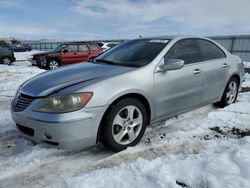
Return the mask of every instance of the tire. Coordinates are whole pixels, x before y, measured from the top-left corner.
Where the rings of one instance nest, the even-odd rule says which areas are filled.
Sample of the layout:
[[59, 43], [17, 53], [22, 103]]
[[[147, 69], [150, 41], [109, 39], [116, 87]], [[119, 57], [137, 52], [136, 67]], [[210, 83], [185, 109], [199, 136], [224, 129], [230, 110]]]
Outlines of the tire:
[[112, 107], [108, 115], [107, 114], [107, 119], [104, 120], [103, 125], [101, 132], [101, 142], [107, 147], [113, 151], [119, 152], [126, 149], [127, 147], [134, 146], [139, 142], [144, 134], [147, 124], [148, 120], [148, 116], [145, 108], [143, 104], [139, 100], [131, 98], [129, 98], [120, 101]]
[[239, 80], [237, 78], [233, 77], [231, 77], [227, 84], [222, 97], [220, 102], [219, 100], [219, 102], [215, 103], [215, 105], [222, 108], [229, 105], [233, 103], [237, 100], [239, 85]]
[[1, 64], [10, 65], [12, 64], [11, 58], [7, 57], [3, 57], [1, 60]]
[[59, 68], [60, 64], [58, 60], [54, 59], [52, 59], [48, 61], [46, 67], [47, 70], [54, 69], [55, 69]]

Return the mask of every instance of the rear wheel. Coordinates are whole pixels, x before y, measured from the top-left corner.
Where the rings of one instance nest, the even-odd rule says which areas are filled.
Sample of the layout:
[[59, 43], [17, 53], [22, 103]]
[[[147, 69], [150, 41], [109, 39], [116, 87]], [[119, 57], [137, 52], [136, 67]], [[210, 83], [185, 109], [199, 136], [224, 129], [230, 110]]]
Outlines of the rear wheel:
[[55, 69], [59, 68], [60, 64], [58, 60], [51, 59], [53, 60], [49, 60], [47, 64], [47, 69]]
[[139, 100], [130, 98], [129, 99], [125, 99], [119, 102], [111, 108], [111, 110], [104, 124], [101, 134], [102, 139], [101, 140], [103, 144], [109, 148], [114, 151], [120, 151], [126, 149], [127, 147], [136, 145], [141, 139], [145, 131], [146, 126], [148, 121], [148, 118], [146, 110], [143, 104]]
[[222, 107], [223, 107], [227, 106], [235, 102], [237, 98], [238, 94], [239, 82], [237, 78], [233, 77], [232, 77], [227, 84], [221, 100], [220, 102], [214, 104], [217, 106]]
[[12, 62], [10, 58], [8, 57], [3, 57], [1, 61], [1, 63], [7, 65], [11, 65]]

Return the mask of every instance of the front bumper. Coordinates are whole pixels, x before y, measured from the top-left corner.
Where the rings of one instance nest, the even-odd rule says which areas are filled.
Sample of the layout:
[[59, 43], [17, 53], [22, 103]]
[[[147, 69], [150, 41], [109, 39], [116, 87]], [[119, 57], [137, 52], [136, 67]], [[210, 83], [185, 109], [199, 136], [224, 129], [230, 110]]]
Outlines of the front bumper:
[[47, 64], [46, 60], [42, 61], [31, 60], [29, 61], [33, 64], [32, 65], [40, 67], [46, 67], [47, 65]]
[[[104, 105], [103, 107], [99, 107], [86, 109], [86, 108], [79, 111], [63, 114], [48, 114], [35, 112], [31, 112], [27, 109], [22, 112], [15, 112], [12, 107], [11, 113], [13, 119], [16, 123], [18, 128], [22, 133], [26, 137], [31, 140], [37, 143], [43, 143], [47, 145], [52, 146], [59, 148], [66, 149], [77, 149], [86, 147], [91, 146], [96, 144], [97, 138], [98, 130], [102, 116], [106, 108]], [[12, 106], [14, 105], [12, 102]]]
[[38, 64], [36, 60], [31, 60], [33, 59], [29, 60], [30, 61], [32, 65], [37, 66]]

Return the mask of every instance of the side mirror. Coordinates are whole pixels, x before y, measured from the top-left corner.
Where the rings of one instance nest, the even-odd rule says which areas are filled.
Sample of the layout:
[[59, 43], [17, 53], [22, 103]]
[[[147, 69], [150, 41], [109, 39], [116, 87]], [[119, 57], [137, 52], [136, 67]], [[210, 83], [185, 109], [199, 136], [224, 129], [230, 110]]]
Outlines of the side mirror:
[[165, 59], [163, 64], [159, 66], [159, 72], [164, 72], [172, 70], [176, 70], [181, 69], [184, 67], [184, 61], [180, 59], [167, 59], [166, 61]]
[[64, 50], [63, 48], [63, 53], [69, 52], [67, 51], [69, 50], [65, 48]]

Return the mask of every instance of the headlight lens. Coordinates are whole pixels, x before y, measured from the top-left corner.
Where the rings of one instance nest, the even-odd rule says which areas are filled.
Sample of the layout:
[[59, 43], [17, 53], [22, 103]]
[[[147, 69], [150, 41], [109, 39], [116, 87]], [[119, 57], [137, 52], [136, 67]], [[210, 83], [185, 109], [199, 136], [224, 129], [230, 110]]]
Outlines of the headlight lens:
[[86, 92], [82, 93], [78, 93], [69, 95], [55, 96], [49, 97], [42, 100], [36, 109], [32, 110], [38, 112], [57, 113], [63, 113], [70, 112], [78, 110], [82, 108], [88, 103], [91, 98], [93, 94], [92, 92]]
[[27, 57], [28, 60], [32, 60], [33, 59], [33, 55], [31, 55]]

